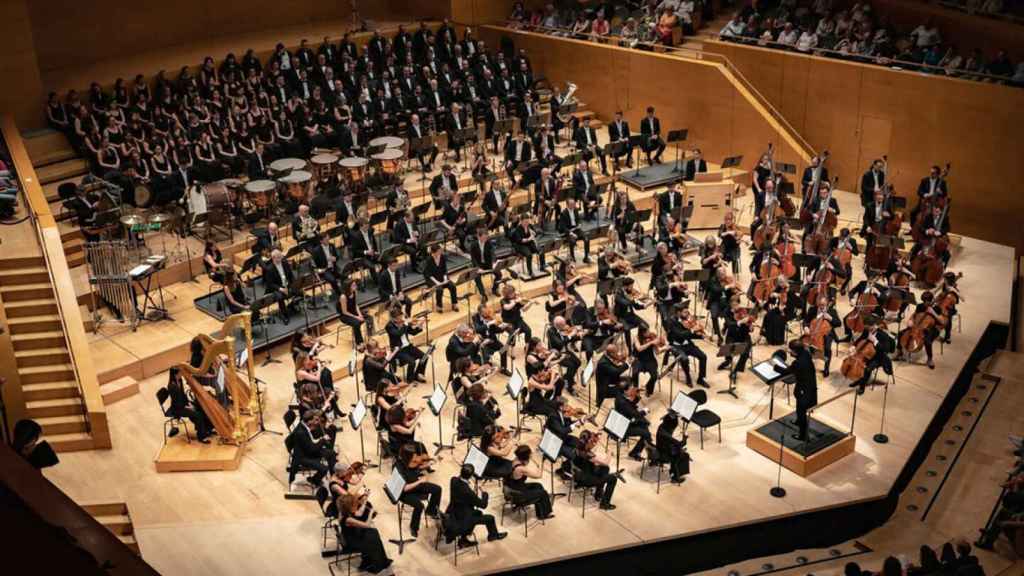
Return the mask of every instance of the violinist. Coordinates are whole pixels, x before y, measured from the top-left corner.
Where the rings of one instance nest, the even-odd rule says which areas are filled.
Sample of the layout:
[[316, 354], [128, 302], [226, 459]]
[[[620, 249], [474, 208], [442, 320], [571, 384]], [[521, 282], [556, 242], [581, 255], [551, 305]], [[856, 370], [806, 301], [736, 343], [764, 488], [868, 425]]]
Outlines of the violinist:
[[484, 429], [480, 441], [480, 450], [488, 456], [488, 461], [485, 467], [483, 475], [486, 478], [498, 478], [507, 479], [513, 471], [514, 463], [510, 457], [514, 448], [509, 431], [500, 425], [492, 424]]
[[457, 359], [464, 357], [478, 364], [483, 364], [480, 351], [482, 338], [476, 334], [472, 328], [466, 324], [460, 324], [456, 329], [452, 337], [450, 338], [445, 350], [446, 361], [450, 364], [454, 364]]
[[[331, 409], [330, 404], [333, 400], [333, 393], [325, 398], [324, 391], [316, 384], [309, 382], [305, 382], [297, 387], [295, 392], [298, 408], [298, 413], [302, 414], [308, 411], [313, 410], [326, 414], [327, 411]], [[322, 427], [323, 431], [329, 439], [331, 447], [334, 444], [337, 432], [337, 428], [333, 423]]]
[[649, 305], [649, 299], [638, 291], [635, 287], [635, 281], [631, 276], [623, 279], [622, 284], [615, 296], [614, 311], [615, 315], [622, 324], [624, 329], [623, 333], [627, 349], [633, 351], [631, 333], [634, 328], [649, 328], [648, 323], [636, 313]]
[[489, 362], [496, 352], [501, 352], [501, 373], [507, 376], [511, 376], [511, 372], [508, 368], [508, 356], [504, 346], [500, 339], [501, 335], [511, 329], [510, 326], [496, 319], [490, 304], [482, 303], [477, 306], [477, 312], [472, 315], [471, 319], [474, 331], [479, 339], [479, 347], [481, 362]]
[[409, 445], [416, 454], [423, 455], [427, 454], [426, 446], [415, 438], [416, 429], [423, 410], [418, 410], [407, 408], [401, 404], [391, 406], [386, 415], [388, 438], [388, 444], [393, 454], [397, 454], [404, 446]]
[[[772, 346], [778, 346], [785, 343], [786, 329], [788, 322], [792, 317], [787, 309], [790, 300], [789, 295], [789, 283], [783, 275], [775, 277], [775, 283], [770, 294], [763, 303], [765, 314], [762, 325], [761, 333], [765, 338], [766, 343]], [[794, 300], [798, 299], [798, 295], [793, 297]]]
[[[691, 376], [688, 358], [692, 357], [698, 360], [699, 369], [697, 382], [701, 387], [710, 388], [706, 380], [707, 356], [693, 341], [704, 338], [703, 327], [686, 306], [676, 306], [677, 313], [665, 325], [670, 352], [679, 359], [678, 361], [684, 372], [687, 386], [692, 387], [693, 383]], [[668, 355], [664, 354], [662, 364], [667, 363]]]
[[[393, 407], [404, 402], [403, 394], [409, 387], [408, 383], [400, 382], [396, 376], [386, 368], [387, 361], [385, 348], [372, 339], [371, 344], [363, 361], [364, 381], [367, 390], [375, 390], [375, 397], [372, 411], [376, 416], [376, 425], [378, 430], [383, 430], [387, 428], [386, 416]], [[371, 374], [377, 380], [371, 385]]]
[[308, 382], [319, 386], [326, 396], [335, 417], [342, 417], [346, 416], [340, 409], [337, 402], [337, 395], [333, 383], [333, 375], [331, 370], [325, 366], [314, 356], [300, 352], [297, 356], [295, 361], [296, 367], [295, 373], [296, 383], [304, 383]]
[[378, 574], [388, 569], [394, 562], [387, 555], [379, 532], [370, 521], [375, 514], [369, 504], [368, 499], [368, 492], [361, 495], [345, 494], [338, 499], [339, 528], [347, 547], [360, 552], [361, 558], [360, 568], [371, 574]]
[[505, 284], [502, 288], [501, 313], [501, 320], [513, 330], [509, 340], [509, 345], [514, 344], [516, 335], [521, 333], [527, 342], [533, 337], [532, 330], [526, 322], [523, 316], [523, 311], [531, 304], [526, 302], [517, 294], [514, 286], [510, 284]]
[[706, 307], [711, 318], [714, 337], [721, 339], [721, 320], [727, 316], [729, 308], [728, 304], [730, 296], [736, 292], [734, 277], [730, 277], [724, 265], [715, 269], [705, 289]]
[[563, 460], [558, 472], [563, 478], [571, 478], [571, 470], [572, 460], [581, 446], [580, 440], [571, 433], [581, 422], [575, 419], [581, 416], [578, 410], [569, 405], [566, 399], [562, 397], [555, 400], [556, 410], [546, 418], [545, 429], [550, 431], [562, 441], [559, 455]]
[[[439, 508], [442, 495], [442, 488], [438, 485], [425, 480], [425, 474], [433, 471], [425, 464], [430, 460], [423, 454], [418, 452], [412, 444], [407, 444], [402, 446], [398, 454], [396, 466], [406, 483], [400, 501], [413, 509], [410, 521], [410, 532], [413, 538], [417, 538], [422, 515], [425, 511], [428, 516], [434, 519], [439, 519]], [[426, 506], [422, 500], [427, 500]]]
[[679, 484], [685, 481], [685, 477], [690, 471], [690, 458], [686, 448], [686, 438], [685, 433], [680, 441], [674, 438], [674, 433], [679, 423], [679, 418], [671, 409], [662, 419], [655, 436], [655, 442], [660, 460], [670, 463], [671, 483]]
[[579, 272], [574, 262], [570, 261], [563, 261], [560, 265], [555, 277], [564, 285], [567, 292], [574, 297], [576, 303], [583, 303], [584, 299], [578, 290], [578, 285], [582, 283], [586, 278]]
[[541, 250], [537, 241], [537, 236], [532, 226], [531, 217], [529, 214], [523, 214], [516, 226], [509, 232], [509, 236], [516, 254], [525, 261], [527, 273], [532, 277], [534, 276], [533, 265], [533, 255], [537, 255], [539, 261], [541, 273], [547, 271], [545, 255]]
[[610, 472], [610, 459], [598, 446], [601, 434], [585, 430], [580, 434], [580, 449], [576, 451], [573, 462], [577, 468], [578, 473], [574, 475], [573, 480], [575, 485], [594, 489], [594, 499], [598, 501], [600, 509], [610, 511], [617, 507], [610, 503], [619, 478]]
[[584, 253], [583, 264], [590, 264], [590, 241], [589, 237], [584, 236], [580, 226], [581, 220], [581, 215], [577, 209], [576, 200], [569, 196], [566, 200], [566, 206], [561, 212], [558, 217], [557, 229], [562, 236], [564, 241], [569, 246], [570, 257], [572, 261], [576, 260], [575, 246], [581, 238], [584, 246]]
[[[906, 360], [908, 355], [911, 351], [905, 349], [906, 335], [913, 331], [921, 330], [921, 343], [926, 353], [928, 369], [934, 369], [933, 350], [933, 344], [940, 334], [939, 328], [944, 320], [940, 309], [935, 305], [933, 292], [926, 291], [921, 294], [920, 299], [910, 320], [909, 327], [902, 330], [898, 335], [896, 361]], [[926, 326], [922, 329], [918, 326]]]
[[545, 520], [553, 518], [551, 498], [541, 483], [527, 481], [527, 479], [540, 479], [542, 475], [542, 470], [531, 461], [532, 449], [527, 445], [519, 445], [514, 452], [515, 457], [510, 474], [505, 479], [505, 487], [511, 489], [510, 495], [512, 502], [520, 506], [534, 504], [536, 517], [541, 520]]
[[[336, 463], [328, 480], [328, 489], [336, 507], [340, 505], [342, 497], [349, 495], [357, 497], [363, 497], [369, 494], [369, 490], [363, 483], [366, 470], [365, 464], [359, 460], [350, 465], [340, 462]], [[371, 515], [375, 515], [372, 504], [366, 503]]]
[[734, 274], [738, 274], [741, 255], [740, 239], [742, 238], [742, 234], [738, 229], [735, 222], [735, 216], [734, 211], [730, 210], [725, 213], [723, 224], [721, 224], [718, 230], [718, 237], [720, 242], [721, 248], [722, 259], [730, 263]]
[[448, 257], [444, 254], [442, 244], [434, 244], [430, 249], [430, 254], [423, 269], [423, 273], [427, 284], [434, 292], [435, 300], [435, 313], [443, 310], [443, 291], [448, 290], [451, 306], [451, 312], [458, 312], [458, 297], [455, 285], [448, 275]]
[[556, 279], [552, 285], [552, 291], [550, 295], [550, 300], [544, 303], [548, 316], [549, 323], [557, 316], [565, 316], [568, 308], [568, 303], [573, 297], [566, 292], [564, 284]]
[[409, 322], [405, 319], [405, 315], [401, 308], [396, 307], [390, 310], [390, 319], [385, 328], [389, 338], [389, 345], [393, 352], [395, 361], [399, 364], [406, 366], [406, 382], [426, 382], [425, 373], [429, 358], [425, 353], [412, 343], [411, 337], [422, 332], [419, 319]]
[[691, 295], [687, 283], [682, 280], [676, 268], [672, 267], [665, 270], [662, 276], [656, 282], [655, 289], [660, 317], [664, 319], [670, 317], [677, 306], [688, 307]]
[[830, 244], [830, 253], [834, 255], [839, 264], [836, 274], [842, 280], [839, 288], [841, 294], [845, 295], [849, 284], [853, 276], [852, 263], [852, 256], [860, 254], [859, 247], [856, 241], [852, 236], [849, 229], [844, 228], [840, 230], [840, 235], [831, 239]]
[[467, 392], [472, 384], [472, 377], [470, 373], [472, 369], [472, 361], [466, 357], [455, 358], [455, 361], [450, 363], [450, 369], [448, 382], [457, 403], [465, 405], [468, 401], [468, 396]]
[[732, 356], [726, 356], [723, 362], [718, 366], [718, 370], [731, 369], [733, 374], [745, 371], [746, 364], [750, 356], [750, 352], [753, 346], [751, 335], [752, 331], [752, 325], [755, 319], [755, 311], [740, 306], [740, 295], [734, 295], [730, 300], [730, 310], [726, 317], [726, 327], [725, 340], [726, 344], [747, 344], [740, 356], [734, 370]]
[[874, 356], [867, 361], [864, 374], [861, 378], [853, 382], [848, 386], [858, 389], [858, 394], [862, 394], [869, 379], [878, 368], [882, 368], [885, 374], [891, 376], [893, 375], [893, 365], [889, 355], [896, 350], [896, 343], [892, 336], [880, 327], [881, 322], [879, 317], [869, 317], [866, 321], [866, 328], [862, 333], [853, 343], [853, 348], [857, 349], [859, 345], [866, 341], [871, 343], [875, 350]]
[[630, 367], [626, 359], [626, 353], [615, 344], [608, 344], [602, 357], [597, 363], [596, 372], [596, 391], [595, 410], [599, 410], [606, 398], [614, 398], [619, 394], [624, 377]]
[[655, 385], [658, 380], [659, 370], [657, 357], [658, 353], [667, 350], [668, 346], [664, 336], [659, 336], [642, 325], [638, 330], [637, 343], [634, 349], [636, 357], [633, 373], [633, 385], [638, 387], [641, 374], [648, 374], [648, 379], [645, 386], [646, 397], [653, 396]]
[[557, 403], [564, 381], [561, 377], [555, 376], [551, 368], [541, 363], [535, 364], [536, 368], [529, 370], [530, 362], [529, 355], [527, 361], [528, 370], [533, 372], [528, 378], [527, 386], [528, 392], [527, 401], [523, 408], [524, 413], [548, 417], [557, 412], [558, 408]]
[[632, 437], [639, 439], [627, 455], [631, 458], [640, 462], [645, 447], [653, 442], [650, 430], [650, 423], [647, 416], [648, 410], [639, 406], [640, 399], [639, 394], [639, 388], [635, 382], [630, 382], [615, 400], [615, 410], [627, 418], [630, 422], [622, 440]]
[[291, 457], [290, 483], [298, 469], [308, 469], [316, 471], [309, 479], [313, 486], [319, 486], [321, 481], [334, 467], [337, 456], [332, 446], [326, 442], [326, 437], [322, 432], [322, 413], [317, 410], [307, 410], [301, 415], [301, 420], [289, 433], [284, 443], [289, 450]]
[[629, 234], [633, 233], [640, 224], [636, 206], [629, 197], [626, 189], [616, 190], [614, 202], [612, 208], [612, 218], [614, 222], [620, 246], [624, 251], [628, 249], [627, 241]]
[[466, 417], [468, 424], [467, 432], [470, 437], [478, 437], [482, 436], [486, 428], [495, 425], [497, 418], [501, 415], [496, 403], [482, 382], [476, 382], [469, 387], [468, 395], [469, 399], [466, 405]]
[[676, 256], [668, 251], [668, 245], [664, 242], [658, 242], [655, 246], [655, 252], [650, 271], [650, 282], [648, 290], [655, 289], [659, 280], [663, 278], [666, 270], [674, 266], [676, 262]]
[[[605, 334], [605, 325], [599, 320], [597, 312], [600, 306], [607, 320], [611, 320], [611, 315], [602, 301], [598, 299], [593, 307], [589, 308], [581, 304], [574, 307], [569, 321], [573, 327], [577, 329], [581, 337], [582, 347], [588, 361], [592, 358], [595, 351], [610, 334]], [[614, 324], [610, 329], [614, 330]]]
[[835, 339], [835, 329], [841, 325], [840, 319], [829, 297], [821, 296], [817, 302], [817, 306], [808, 310], [804, 317], [804, 327], [810, 329], [815, 321], [824, 321], [826, 327], [820, 350], [824, 357], [823, 376], [827, 378], [830, 373], [829, 369], [832, 356], [832, 350]]
[[715, 275], [715, 271], [722, 262], [722, 254], [716, 237], [708, 235], [705, 239], [704, 243], [701, 247], [699, 253], [701, 261], [701, 268], [709, 271], [712, 277]]
[[578, 370], [581, 366], [581, 361], [573, 350], [573, 346], [581, 340], [581, 330], [568, 324], [563, 316], [555, 316], [547, 332], [548, 347], [560, 356], [559, 364], [563, 369], [563, 377], [570, 394], [575, 395], [574, 387]]

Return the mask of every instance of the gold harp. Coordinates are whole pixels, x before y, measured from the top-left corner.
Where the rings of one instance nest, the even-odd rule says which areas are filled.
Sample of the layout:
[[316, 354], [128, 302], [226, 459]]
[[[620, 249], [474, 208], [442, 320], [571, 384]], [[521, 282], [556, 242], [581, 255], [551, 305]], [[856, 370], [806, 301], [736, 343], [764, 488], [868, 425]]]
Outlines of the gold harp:
[[240, 336], [245, 338], [244, 376], [234, 370], [234, 386], [231, 390], [231, 394], [242, 412], [252, 415], [257, 414], [259, 409], [255, 388], [256, 384], [255, 368], [252, 341], [251, 313], [246, 311], [227, 317], [222, 325], [221, 334], [235, 338], [237, 333], [241, 331]]
[[[221, 355], [232, 358], [234, 351], [234, 339], [229, 336], [221, 340], [214, 340], [208, 336], [200, 335], [206, 345], [203, 361], [197, 369], [186, 363], [178, 363], [177, 368], [185, 378], [196, 399], [214, 426], [221, 440], [241, 446], [245, 439], [241, 426], [238, 399], [236, 395], [230, 413], [198, 382], [197, 377], [206, 375]], [[233, 361], [222, 363], [225, 374], [225, 385], [230, 387], [236, 378]], [[229, 389], [233, 395], [236, 392]]]

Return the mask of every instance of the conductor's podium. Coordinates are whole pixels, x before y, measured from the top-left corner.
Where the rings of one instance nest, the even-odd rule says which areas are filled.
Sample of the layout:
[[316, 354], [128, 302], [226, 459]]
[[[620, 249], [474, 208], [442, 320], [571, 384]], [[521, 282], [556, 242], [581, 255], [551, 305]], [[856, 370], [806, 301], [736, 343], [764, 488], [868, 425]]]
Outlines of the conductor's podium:
[[798, 429], [796, 423], [796, 413], [793, 412], [747, 432], [747, 447], [777, 463], [781, 460], [783, 466], [801, 477], [806, 477], [836, 462], [855, 451], [856, 438], [853, 434], [839, 430], [819, 420], [809, 417], [808, 441], [802, 441], [795, 439]]

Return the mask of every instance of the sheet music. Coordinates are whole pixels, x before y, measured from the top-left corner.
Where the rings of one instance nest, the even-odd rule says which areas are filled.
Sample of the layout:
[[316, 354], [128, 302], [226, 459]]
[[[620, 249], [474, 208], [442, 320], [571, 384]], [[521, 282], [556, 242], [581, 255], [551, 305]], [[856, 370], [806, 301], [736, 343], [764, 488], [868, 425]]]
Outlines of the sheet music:
[[514, 368], [513, 373], [508, 382], [507, 389], [508, 394], [513, 398], [518, 398], [524, 384], [524, 379], [517, 368]]
[[490, 458], [474, 444], [470, 444], [469, 450], [463, 463], [463, 465], [469, 464], [473, 467], [475, 476], [478, 478], [483, 478], [484, 472], [489, 459]]
[[544, 457], [554, 462], [558, 458], [563, 441], [551, 431], [545, 428], [539, 447]]
[[588, 363], [584, 370], [583, 375], [583, 384], [586, 385], [589, 381], [593, 375], [595, 371], [595, 365], [592, 357], [588, 362]]
[[604, 425], [604, 429], [615, 438], [620, 440], [624, 438], [630, 422], [630, 420], [620, 413], [613, 409], [609, 413]]
[[675, 412], [681, 417], [687, 421], [691, 420], [693, 415], [697, 408], [698, 404], [693, 398], [682, 392], [678, 392], [671, 406], [671, 410]]
[[428, 401], [428, 405], [434, 415], [438, 415], [441, 411], [446, 400], [446, 396], [443, 388], [435, 384], [435, 388]]
[[353, 430], [358, 430], [367, 412], [367, 408], [361, 398], [352, 409], [349, 415], [350, 423]]
[[393, 503], [397, 503], [401, 497], [406, 483], [404, 478], [401, 474], [398, 467], [394, 467], [391, 475], [384, 485], [384, 490], [386, 494]]
[[780, 375], [775, 368], [777, 367], [772, 361], [765, 361], [753, 366], [752, 369], [756, 375], [766, 382], [770, 382], [780, 377]]
[[236, 366], [240, 368], [244, 367], [246, 365], [248, 358], [248, 348], [243, 348], [241, 352], [237, 357], [236, 362]]

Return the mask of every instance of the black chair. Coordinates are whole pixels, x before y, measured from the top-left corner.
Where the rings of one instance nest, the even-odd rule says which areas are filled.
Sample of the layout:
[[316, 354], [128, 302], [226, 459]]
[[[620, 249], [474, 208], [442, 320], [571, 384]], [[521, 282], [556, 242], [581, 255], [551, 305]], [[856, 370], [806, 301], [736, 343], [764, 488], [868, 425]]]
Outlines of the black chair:
[[288, 462], [287, 466], [288, 474], [288, 491], [291, 492], [291, 487], [297, 475], [302, 472], [308, 472], [307, 478], [315, 474], [318, 470], [293, 462], [292, 454], [292, 438], [291, 433], [298, 417], [294, 411], [288, 410], [283, 417], [286, 428], [289, 432], [285, 439], [285, 445], [288, 452]]
[[459, 550], [458, 540], [464, 537], [472, 544], [475, 549], [479, 557], [480, 555], [479, 543], [472, 529], [468, 532], [461, 534], [456, 533], [451, 527], [450, 517], [445, 512], [439, 512], [439, 521], [436, 523], [437, 527], [437, 533], [435, 541], [435, 550], [439, 550], [441, 538], [444, 537], [446, 543], [454, 542], [453, 549], [453, 561], [455, 566], [457, 566]]
[[351, 576], [352, 572], [352, 559], [357, 556], [361, 555], [360, 550], [349, 547], [343, 536], [340, 524], [335, 526], [336, 546], [333, 554], [335, 558], [327, 565], [332, 576], [335, 574], [334, 570], [335, 566], [339, 566], [342, 561], [345, 561], [347, 565], [347, 574]]
[[187, 443], [191, 443], [191, 438], [186, 421], [183, 417], [177, 416], [173, 416], [169, 413], [170, 407], [165, 407], [165, 403], [169, 400], [170, 394], [166, 387], [162, 387], [156, 391], [156, 396], [162, 413], [166, 419], [163, 424], [163, 441], [165, 446], [167, 441], [169, 428], [182, 427], [185, 431]]
[[719, 443], [721, 443], [721, 417], [709, 409], [700, 409], [699, 407], [707, 403], [708, 400], [706, 391], [697, 389], [688, 393], [688, 396], [696, 402], [698, 407], [691, 419], [684, 424], [685, 431], [685, 425], [691, 422], [700, 428], [700, 436], [701, 450], [704, 446], [703, 433], [706, 428], [717, 427], [718, 429]]
[[[503, 498], [500, 515], [500, 522], [503, 527], [504, 523], [505, 509], [508, 508], [513, 513], [517, 513], [522, 515], [524, 530], [524, 537], [528, 538], [528, 529], [529, 523], [528, 519], [529, 509], [533, 504], [523, 503], [523, 500], [515, 497], [520, 493], [502, 482], [502, 490]], [[544, 524], [544, 520], [542, 518], [539, 523]]]
[[586, 502], [588, 494], [594, 489], [590, 486], [577, 486], [574, 480], [582, 475], [582, 471], [574, 461], [571, 465], [572, 474], [569, 491], [567, 494], [567, 502], [571, 502], [572, 496], [574, 492], [579, 491], [581, 495], [581, 517], [585, 519]]
[[338, 511], [336, 505], [331, 500], [331, 495], [326, 486], [318, 486], [315, 491], [314, 495], [324, 517], [325, 521], [322, 527], [322, 550], [327, 550], [327, 536], [329, 531], [333, 528], [336, 532], [340, 530], [340, 526], [338, 526]]
[[645, 456], [641, 467], [640, 476], [642, 479], [647, 467], [656, 468], [658, 472], [656, 493], [660, 494], [660, 487], [662, 480], [662, 473], [664, 466], [669, 463], [662, 459], [657, 447], [651, 444], [645, 445]]

